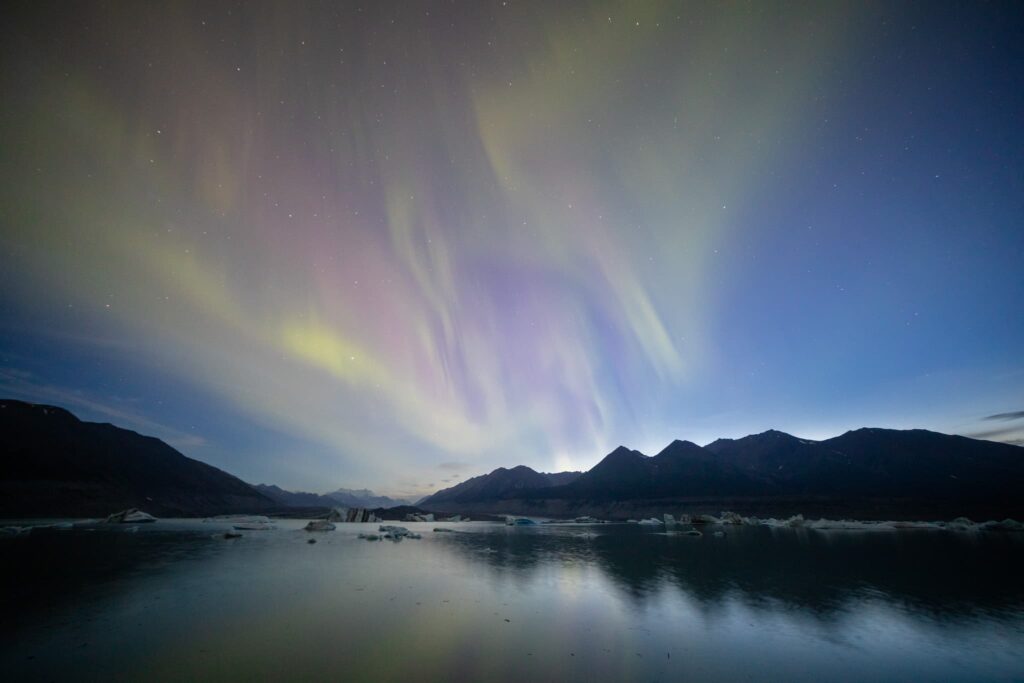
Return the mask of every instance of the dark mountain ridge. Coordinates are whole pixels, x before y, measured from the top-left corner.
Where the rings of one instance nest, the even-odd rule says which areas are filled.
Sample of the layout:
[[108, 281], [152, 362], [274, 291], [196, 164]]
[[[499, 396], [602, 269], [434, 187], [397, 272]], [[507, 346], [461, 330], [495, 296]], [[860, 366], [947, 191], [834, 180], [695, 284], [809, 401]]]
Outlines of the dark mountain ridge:
[[[445, 512], [557, 515], [596, 514], [610, 518], [631, 517], [656, 511], [705, 512], [731, 508], [746, 514], [775, 515], [820, 511], [867, 518], [930, 518], [959, 516], [1020, 517], [1024, 512], [1024, 449], [1017, 446], [919, 430], [863, 428], [821, 441], [802, 439], [774, 430], [737, 439], [720, 439], [702, 447], [687, 441], [674, 441], [653, 457], [619, 446], [587, 472], [539, 473], [526, 466], [500, 468], [431, 495], [418, 503], [427, 509]], [[62, 408], [0, 399], [0, 516], [97, 516], [136, 506], [159, 516], [189, 516], [244, 512], [264, 512], [286, 507], [328, 508], [343, 502], [339, 498], [373, 492], [340, 490], [331, 494], [292, 493], [271, 485], [256, 488], [218, 469], [185, 456], [158, 439], [106, 424], [84, 422]]]
[[5, 399], [0, 401], [0, 516], [100, 516], [133, 506], [159, 516], [194, 516], [265, 511], [276, 506], [272, 501], [241, 480], [221, 470], [185, 456], [162, 441], [108, 424], [84, 422], [62, 408]]
[[529, 491], [568, 484], [582, 474], [578, 472], [540, 473], [526, 466], [521, 465], [510, 469], [501, 467], [488, 474], [471, 478], [454, 486], [439, 491], [421, 500], [417, 504], [421, 506], [432, 506], [442, 503], [463, 503], [503, 499], [516, 497]]
[[514, 514], [599, 514], [627, 516], [655, 505], [706, 506], [710, 509], [724, 504], [765, 514], [765, 510], [782, 509], [792, 512], [820, 509], [842, 511], [846, 514], [899, 516], [981, 514], [1019, 517], [1024, 510], [1024, 450], [1016, 446], [927, 431], [863, 428], [821, 441], [802, 439], [774, 430], [737, 439], [720, 439], [704, 447], [685, 441], [675, 441], [653, 457], [619, 446], [588, 471], [561, 485], [510, 487], [498, 486], [498, 495], [491, 494], [491, 478], [507, 477], [504, 468], [475, 479], [473, 487], [456, 496], [435, 494], [423, 502], [434, 506], [469, 512], [506, 510]]

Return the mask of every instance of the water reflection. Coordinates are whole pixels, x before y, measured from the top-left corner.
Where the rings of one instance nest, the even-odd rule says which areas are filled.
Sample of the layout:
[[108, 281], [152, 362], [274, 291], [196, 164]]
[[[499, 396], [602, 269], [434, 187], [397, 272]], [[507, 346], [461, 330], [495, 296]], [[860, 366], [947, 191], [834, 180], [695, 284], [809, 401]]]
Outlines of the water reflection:
[[550, 565], [562, 566], [585, 565], [598, 567], [621, 592], [639, 603], [661, 594], [667, 582], [709, 606], [727, 597], [738, 597], [753, 606], [780, 603], [825, 617], [843, 607], [849, 599], [875, 594], [904, 604], [908, 609], [929, 611], [937, 617], [1019, 615], [1024, 604], [1024, 537], [1019, 534], [958, 533], [934, 531], [821, 531], [759, 527], [725, 527], [725, 537], [718, 538], [709, 533], [697, 538], [680, 534], [653, 533], [635, 525], [586, 527], [535, 527], [485, 533], [452, 534], [444, 539], [452, 550], [471, 562], [481, 563], [497, 574], [529, 573]]
[[454, 525], [455, 533], [432, 534], [432, 525], [408, 525], [424, 534], [422, 541], [370, 542], [356, 539], [360, 527], [343, 525], [309, 545], [301, 522], [283, 522], [279, 531], [251, 533], [234, 542], [213, 538], [213, 527], [198, 522], [163, 522], [150, 528], [39, 533], [0, 544], [4, 636], [0, 641], [0, 668], [22, 681], [90, 677], [111, 680], [588, 680], [902, 680], [994, 680], [1024, 677], [1024, 589], [1017, 580], [1024, 569], [1024, 538], [1007, 534], [959, 534], [933, 531], [863, 532], [727, 527], [725, 537], [669, 535], [630, 525], [508, 527], [473, 523]]

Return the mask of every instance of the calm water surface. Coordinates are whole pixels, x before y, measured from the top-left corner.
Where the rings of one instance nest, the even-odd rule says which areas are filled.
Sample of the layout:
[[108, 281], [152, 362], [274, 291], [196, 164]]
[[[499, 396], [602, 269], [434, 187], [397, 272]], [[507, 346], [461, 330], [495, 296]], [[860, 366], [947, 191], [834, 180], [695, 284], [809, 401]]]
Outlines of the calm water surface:
[[[422, 540], [367, 542], [356, 537], [377, 525], [338, 525], [338, 531], [312, 534], [300, 530], [303, 522], [279, 522], [277, 531], [249, 532], [236, 541], [210, 537], [227, 526], [188, 520], [163, 520], [131, 532], [127, 527], [41, 532], [0, 541], [1, 598], [0, 667], [5, 680], [204, 681], [237, 680], [457, 681], [639, 681], [766, 680], [789, 681], [1024, 680], [1024, 534], [882, 531], [865, 532], [726, 527], [726, 537], [669, 535], [635, 525], [509, 527], [485, 523], [403, 525], [424, 535]], [[432, 533], [440, 525], [456, 533]]]

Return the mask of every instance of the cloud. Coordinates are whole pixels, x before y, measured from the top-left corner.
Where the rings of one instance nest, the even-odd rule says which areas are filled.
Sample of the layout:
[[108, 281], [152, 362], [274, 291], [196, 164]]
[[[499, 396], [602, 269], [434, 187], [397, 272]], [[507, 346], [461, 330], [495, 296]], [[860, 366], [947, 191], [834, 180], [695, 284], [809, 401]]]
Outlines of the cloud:
[[979, 431], [966, 434], [966, 436], [973, 438], [1007, 442], [1012, 443], [1016, 440], [1020, 440], [1023, 430], [1019, 427], [1005, 427], [996, 429]]
[[996, 414], [987, 416], [981, 419], [989, 421], [1009, 421], [1021, 419], [1024, 419], [1024, 411], [1016, 411], [1010, 412]]
[[456, 471], [463, 470], [471, 466], [469, 463], [454, 461], [450, 461], [448, 462], [443, 462], [437, 465], [437, 468], [441, 470], [452, 471]]

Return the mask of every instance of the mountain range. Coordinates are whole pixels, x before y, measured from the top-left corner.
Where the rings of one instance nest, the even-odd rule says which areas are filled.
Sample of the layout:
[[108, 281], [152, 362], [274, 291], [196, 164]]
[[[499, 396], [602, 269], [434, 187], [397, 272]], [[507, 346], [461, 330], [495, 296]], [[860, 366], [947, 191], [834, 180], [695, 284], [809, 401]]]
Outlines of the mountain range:
[[287, 507], [361, 507], [370, 509], [381, 508], [388, 508], [404, 505], [408, 505], [410, 501], [381, 496], [368, 489], [350, 489], [340, 488], [335, 491], [325, 494], [287, 491], [275, 485], [258, 484], [253, 487], [261, 493], [282, 506]]
[[[864, 428], [822, 441], [802, 439], [774, 430], [737, 439], [720, 439], [702, 447], [689, 441], [674, 441], [653, 457], [619, 446], [587, 472], [540, 473], [524, 466], [497, 469], [435, 493], [416, 503], [422, 509], [446, 513], [523, 514], [566, 518], [585, 514], [614, 519], [669, 512], [705, 513], [731, 509], [748, 515], [777, 516], [801, 513], [818, 516], [898, 519], [949, 518], [964, 515], [979, 518], [1021, 517], [1024, 510], [1024, 447], [926, 431]], [[253, 513], [293, 508], [355, 507], [390, 508], [405, 502], [359, 490], [340, 489], [328, 494], [290, 492], [273, 485], [252, 486], [219, 469], [187, 457], [160, 440], [107, 424], [84, 422], [62, 408], [0, 399], [0, 516], [97, 516], [134, 506], [160, 516], [199, 516], [237, 512]]]
[[420, 500], [420, 507], [459, 513], [488, 512], [565, 516], [596, 514], [612, 518], [673, 511], [714, 512], [729, 508], [749, 514], [794, 514], [798, 512], [861, 517], [955, 516], [963, 514], [991, 517], [1020, 515], [1024, 507], [1024, 449], [1017, 446], [925, 431], [863, 428], [823, 441], [802, 439], [774, 430], [738, 439], [720, 439], [703, 447], [688, 441], [674, 441], [653, 457], [619, 446], [586, 473], [540, 474], [527, 467], [501, 468]]

